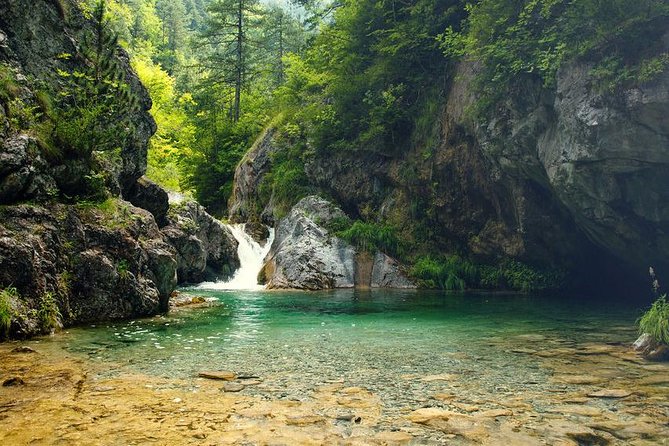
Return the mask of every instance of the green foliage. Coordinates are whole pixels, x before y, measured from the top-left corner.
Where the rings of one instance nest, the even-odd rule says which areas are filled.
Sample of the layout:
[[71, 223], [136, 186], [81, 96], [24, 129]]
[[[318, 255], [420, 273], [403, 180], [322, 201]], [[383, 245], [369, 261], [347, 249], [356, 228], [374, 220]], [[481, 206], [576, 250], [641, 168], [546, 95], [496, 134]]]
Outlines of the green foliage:
[[40, 298], [37, 311], [37, 320], [41, 331], [47, 333], [54, 329], [62, 327], [61, 320], [62, 317], [55, 298], [54, 294], [50, 292], [45, 292]]
[[[54, 140], [71, 156], [88, 160], [94, 151], [106, 151], [119, 150], [125, 145], [133, 127], [132, 116], [138, 108], [138, 99], [134, 96], [123, 78], [123, 72], [119, 65], [117, 55], [117, 37], [111, 29], [110, 21], [106, 15], [106, 1], [100, 0], [95, 5], [92, 11], [93, 27], [86, 35], [82, 42], [80, 55], [84, 69], [75, 69], [71, 71], [57, 70], [62, 86], [60, 91], [54, 130]], [[72, 56], [63, 54], [64, 59]]]
[[0, 290], [0, 340], [6, 339], [9, 334], [9, 331], [14, 313], [10, 302], [18, 298], [18, 291], [14, 287], [9, 287], [4, 289]]
[[655, 0], [641, 0], [634, 2], [615, 0], [604, 2], [597, 0], [482, 0], [467, 6], [468, 17], [462, 33], [449, 26], [438, 38], [447, 57], [467, 57], [484, 61], [484, 69], [479, 78], [478, 88], [483, 97], [481, 105], [483, 111], [524, 82], [522, 76], [538, 76], [546, 86], [554, 86], [558, 69], [568, 61], [583, 57], [596, 62], [594, 73], [601, 90], [612, 90], [621, 86], [647, 81], [667, 67], [667, 53], [661, 50], [661, 38], [669, 18], [669, 3]]
[[669, 345], [669, 303], [666, 298], [666, 294], [661, 296], [656, 300], [648, 311], [644, 313], [638, 321], [640, 334], [646, 333], [652, 337], [657, 342]]
[[148, 155], [147, 177], [169, 190], [180, 191], [185, 182], [181, 165], [187, 161], [192, 154], [192, 148], [195, 142], [196, 127], [187, 110], [195, 105], [191, 93], [180, 94], [176, 88], [176, 80], [159, 65], [144, 57], [138, 57], [133, 60], [133, 67], [152, 98], [153, 105], [150, 111], [157, 124], [157, 132], [151, 137]]
[[350, 218], [343, 216], [345, 217], [338, 217], [331, 219], [327, 222], [316, 222], [330, 232], [335, 234], [339, 233], [344, 232], [350, 229], [354, 222]]
[[21, 89], [15, 78], [15, 75], [11, 67], [3, 63], [0, 63], [0, 100], [5, 104], [7, 104], [14, 99], [19, 96]]
[[357, 220], [346, 229], [336, 232], [337, 236], [347, 241], [360, 250], [367, 252], [373, 253], [379, 250], [397, 256], [400, 251], [400, 243], [396, 233], [395, 228], [389, 225], [370, 222], [365, 222]]
[[483, 288], [498, 289], [508, 289], [522, 291], [526, 292], [531, 291], [537, 291], [549, 289], [556, 289], [563, 285], [564, 278], [564, 274], [559, 271], [541, 271], [523, 263], [513, 260], [508, 259], [495, 266], [484, 265], [479, 268], [480, 280], [480, 286]]
[[485, 265], [477, 265], [457, 255], [442, 257], [420, 257], [415, 263], [410, 273], [420, 286], [428, 288], [437, 288], [449, 290], [461, 290], [467, 288], [504, 289], [525, 292], [559, 288], [563, 283], [564, 276], [558, 272], [547, 272], [538, 270], [520, 262], [508, 259], [495, 266]]
[[121, 259], [117, 264], [116, 268], [119, 276], [122, 281], [124, 281], [128, 279], [129, 275], [129, 267], [130, 265], [127, 259]]
[[267, 202], [272, 199], [274, 204], [275, 218], [281, 218], [302, 198], [315, 192], [315, 188], [311, 186], [304, 170], [304, 164], [310, 155], [305, 146], [304, 141], [300, 138], [301, 133], [291, 125], [286, 125], [276, 134], [275, 143], [278, 149], [271, 155], [272, 165], [272, 170], [265, 175], [260, 185], [259, 194], [262, 201]]
[[475, 265], [468, 261], [458, 256], [454, 255], [440, 258], [424, 257], [418, 259], [410, 271], [410, 276], [416, 280], [420, 286], [428, 288], [437, 288], [445, 290], [463, 290], [467, 287], [476, 283], [477, 275], [477, 271]]
[[[446, 1], [424, 0], [402, 3], [360, 0], [343, 2], [334, 14], [334, 21], [324, 28], [307, 54], [306, 62], [313, 71], [322, 73], [327, 82], [320, 93], [328, 106], [317, 106], [311, 120], [312, 136], [315, 147], [337, 149], [356, 147], [388, 153], [404, 149], [410, 144], [419, 120], [424, 120], [425, 102], [440, 94], [448, 61], [440, 52], [436, 37], [449, 25], [457, 27], [464, 16], [462, 2], [455, 0]], [[413, 140], [420, 143], [420, 137]]]

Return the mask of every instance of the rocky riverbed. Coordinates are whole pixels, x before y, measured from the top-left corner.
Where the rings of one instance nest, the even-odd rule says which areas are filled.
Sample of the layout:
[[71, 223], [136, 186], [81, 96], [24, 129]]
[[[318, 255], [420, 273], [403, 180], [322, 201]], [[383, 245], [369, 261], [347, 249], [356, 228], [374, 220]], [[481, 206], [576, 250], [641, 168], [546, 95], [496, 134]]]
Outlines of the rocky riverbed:
[[[647, 362], [630, 351], [628, 344], [592, 341], [580, 342], [555, 334], [530, 333], [507, 337], [490, 336], [483, 341], [493, 350], [505, 353], [508, 363], [532, 363], [514, 376], [504, 375], [485, 357], [475, 357], [463, 350], [444, 358], [442, 370], [385, 370], [382, 363], [375, 367], [359, 358], [344, 364], [327, 364], [311, 356], [299, 368], [284, 360], [283, 370], [267, 368], [242, 360], [229, 362], [233, 373], [222, 373], [224, 380], [204, 378], [197, 374], [176, 378], [138, 372], [126, 363], [92, 360], [86, 355], [66, 352], [58, 342], [38, 341], [0, 345], [0, 376], [4, 384], [0, 389], [1, 444], [99, 444], [102, 438], [105, 444], [436, 444], [656, 445], [669, 443], [669, 364]], [[333, 377], [332, 367], [340, 369], [339, 377]]]

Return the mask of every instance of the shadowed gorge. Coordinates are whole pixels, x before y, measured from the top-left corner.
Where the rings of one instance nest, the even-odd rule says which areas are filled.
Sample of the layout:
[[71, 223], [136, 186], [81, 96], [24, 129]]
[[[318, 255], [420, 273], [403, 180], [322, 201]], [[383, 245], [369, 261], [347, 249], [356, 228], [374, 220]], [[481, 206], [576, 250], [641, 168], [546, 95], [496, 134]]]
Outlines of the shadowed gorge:
[[0, 0], [0, 419], [1, 444], [168, 444], [443, 445], [553, 444], [565, 446], [665, 444], [669, 435], [669, 307], [665, 292], [669, 269], [669, 4], [660, 0], [129, 0]]

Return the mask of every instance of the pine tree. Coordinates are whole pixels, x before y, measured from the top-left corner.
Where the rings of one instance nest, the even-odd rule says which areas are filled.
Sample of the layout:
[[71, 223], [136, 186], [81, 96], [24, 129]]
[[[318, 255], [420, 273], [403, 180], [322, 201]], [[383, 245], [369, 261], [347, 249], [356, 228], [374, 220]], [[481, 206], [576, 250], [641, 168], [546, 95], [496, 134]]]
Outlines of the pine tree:
[[239, 121], [241, 110], [241, 93], [249, 84], [258, 71], [257, 60], [259, 43], [252, 38], [250, 30], [254, 29], [262, 15], [262, 11], [259, 7], [258, 0], [217, 0], [208, 7], [209, 15], [205, 30], [200, 37], [201, 47], [206, 47], [209, 51], [205, 59], [205, 66], [214, 77], [215, 83], [230, 86], [233, 91], [233, 97], [230, 109], [230, 117], [233, 122]]

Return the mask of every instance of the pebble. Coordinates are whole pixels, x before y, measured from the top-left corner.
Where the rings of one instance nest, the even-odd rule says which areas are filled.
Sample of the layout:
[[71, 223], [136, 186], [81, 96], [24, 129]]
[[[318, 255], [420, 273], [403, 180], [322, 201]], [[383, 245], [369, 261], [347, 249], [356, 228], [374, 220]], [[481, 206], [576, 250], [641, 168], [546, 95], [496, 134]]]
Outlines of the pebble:
[[238, 383], [228, 382], [230, 383], [225, 383], [221, 389], [225, 392], [238, 392], [244, 389], [245, 385]]
[[21, 386], [25, 385], [25, 381], [20, 377], [12, 377], [3, 381], [2, 386], [4, 387], [17, 386]]
[[11, 350], [12, 353], [37, 353], [37, 351], [27, 346], [20, 346]]

